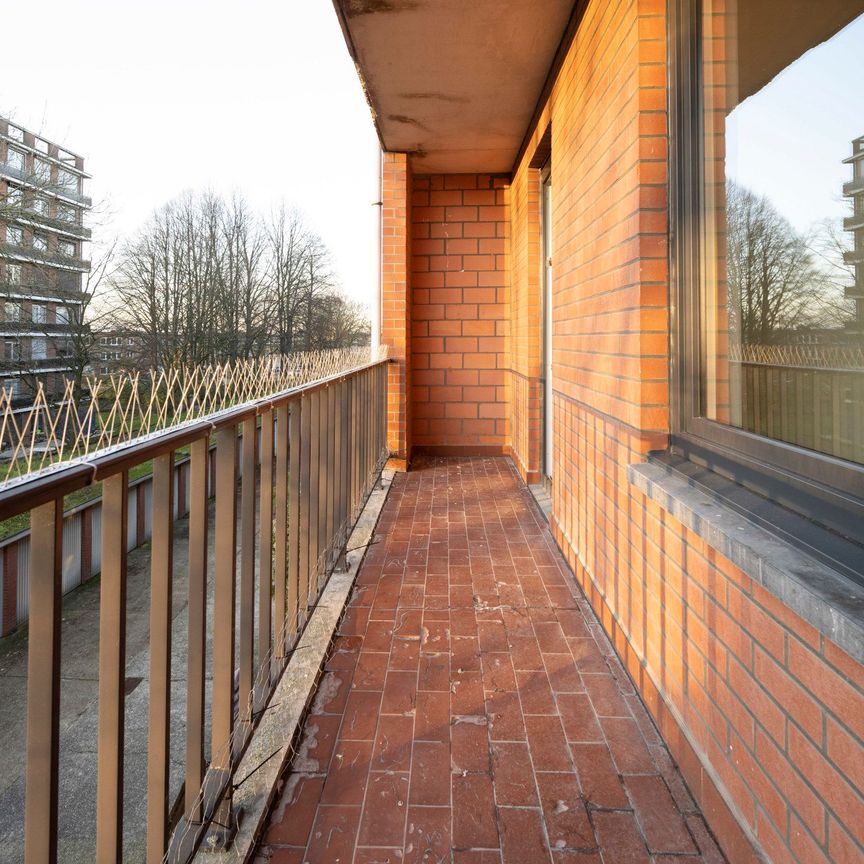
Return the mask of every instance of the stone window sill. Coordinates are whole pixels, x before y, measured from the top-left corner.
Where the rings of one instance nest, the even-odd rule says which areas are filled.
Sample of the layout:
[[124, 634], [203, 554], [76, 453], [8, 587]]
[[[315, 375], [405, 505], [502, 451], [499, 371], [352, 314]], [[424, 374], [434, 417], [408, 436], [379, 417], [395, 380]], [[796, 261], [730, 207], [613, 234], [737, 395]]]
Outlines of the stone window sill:
[[[864, 588], [839, 572], [733, 507], [719, 494], [697, 483], [671, 465], [659, 460], [629, 466], [628, 479], [649, 498], [671, 514], [825, 636], [858, 661], [864, 663]], [[787, 511], [775, 503], [779, 515]]]

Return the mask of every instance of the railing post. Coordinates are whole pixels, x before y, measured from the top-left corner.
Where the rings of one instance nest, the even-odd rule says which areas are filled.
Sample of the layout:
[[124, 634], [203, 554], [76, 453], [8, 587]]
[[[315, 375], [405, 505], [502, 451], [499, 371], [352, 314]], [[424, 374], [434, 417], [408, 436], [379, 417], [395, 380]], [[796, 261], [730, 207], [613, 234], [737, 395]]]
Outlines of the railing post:
[[31, 539], [28, 653], [25, 826], [24, 864], [54, 864], [57, 859], [58, 776], [60, 708], [61, 602], [62, 572], [62, 497], [32, 509], [31, 514]]
[[336, 441], [339, 428], [337, 413], [336, 389], [339, 384], [332, 384], [326, 388], [327, 406], [327, 425], [326, 429], [327, 453], [325, 466], [327, 491], [327, 518], [325, 538], [325, 555], [322, 576], [326, 576], [327, 571], [334, 560], [335, 541], [337, 532], [336, 511], [337, 480]]
[[319, 390], [319, 420], [318, 435], [319, 443], [317, 468], [318, 482], [318, 527], [317, 552], [317, 564], [315, 574], [314, 594], [316, 601], [320, 594], [322, 577], [326, 568], [328, 539], [329, 455], [330, 430], [329, 409], [329, 387], [323, 390]]
[[351, 431], [351, 484], [352, 518], [359, 516], [360, 492], [359, 488], [360, 484], [359, 456], [360, 452], [359, 417], [359, 392], [358, 376], [353, 376], [350, 383], [351, 423], [350, 427]]
[[293, 645], [299, 628], [298, 614], [299, 590], [299, 557], [300, 535], [299, 513], [300, 507], [300, 469], [301, 447], [301, 401], [296, 399], [289, 404], [289, 461], [288, 482], [289, 486], [288, 497], [288, 583], [287, 606], [287, 633], [289, 645]]
[[186, 730], [185, 813], [188, 822], [200, 822], [202, 818], [202, 801], [200, 792], [204, 777], [204, 725], [207, 591], [208, 508], [209, 436], [191, 443], [189, 492], [188, 603], [187, 703]]
[[254, 659], [255, 568], [256, 514], [255, 498], [257, 465], [257, 418], [253, 415], [243, 421], [241, 500], [240, 513], [241, 535], [241, 561], [240, 565], [239, 614], [239, 687], [238, 706], [239, 720], [251, 724], [253, 707]]
[[319, 474], [320, 432], [320, 390], [314, 390], [309, 396], [310, 429], [309, 436], [310, 445], [309, 466], [309, 479], [307, 504], [309, 511], [309, 568], [306, 575], [307, 581], [307, 605], [315, 604], [316, 597], [313, 588], [313, 579], [317, 571], [320, 548], [319, 543], [319, 499], [320, 495]]
[[147, 832], [147, 864], [161, 864], [168, 840], [170, 739], [170, 684], [173, 557], [173, 475], [174, 453], [170, 451], [156, 457], [153, 465], [150, 606], [150, 645], [148, 763], [147, 804], [148, 817]]
[[289, 446], [289, 408], [286, 403], [278, 407], [276, 437], [276, 459], [275, 532], [274, 623], [274, 657], [281, 659], [285, 657], [286, 638], [286, 593], [288, 577], [288, 559], [287, 542]]
[[311, 456], [312, 442], [311, 395], [303, 394], [300, 401], [301, 421], [300, 450], [300, 470], [299, 479], [301, 500], [305, 503], [300, 509], [299, 528], [299, 561], [298, 610], [304, 621], [307, 613], [311, 563], [310, 541], [312, 508], [311, 503]]
[[122, 860], [124, 756], [127, 555], [126, 550], [128, 510], [128, 472], [122, 471], [103, 480], [101, 515], [101, 563], [99, 629], [99, 704], [97, 782], [96, 864], [110, 864]]
[[237, 431], [235, 425], [229, 424], [218, 429], [216, 439], [215, 592], [213, 622], [213, 691], [211, 757], [211, 767], [225, 776], [226, 784], [225, 791], [213, 821], [218, 825], [211, 834], [216, 848], [228, 848], [237, 828], [232, 808], [230, 781], [233, 764], [233, 732], [234, 634], [236, 557], [236, 463]]
[[260, 525], [259, 552], [259, 603], [258, 648], [259, 675], [264, 677], [255, 700], [255, 711], [261, 711], [268, 697], [271, 678], [271, 620], [273, 553], [273, 493], [274, 411], [269, 409], [262, 413], [261, 422], [260, 485], [259, 521]]

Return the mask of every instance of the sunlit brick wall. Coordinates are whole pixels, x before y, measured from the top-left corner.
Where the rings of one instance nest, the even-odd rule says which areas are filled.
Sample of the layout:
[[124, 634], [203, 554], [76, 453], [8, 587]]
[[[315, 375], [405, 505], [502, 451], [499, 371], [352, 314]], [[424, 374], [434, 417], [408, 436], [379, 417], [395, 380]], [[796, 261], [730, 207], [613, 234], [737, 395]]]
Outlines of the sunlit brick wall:
[[540, 473], [542, 429], [542, 319], [543, 312], [541, 271], [542, 261], [540, 182], [539, 169], [524, 170], [511, 189], [512, 250], [511, 297], [512, 332], [512, 398], [510, 408], [512, 436], [512, 456], [525, 482], [537, 482]]
[[388, 393], [388, 443], [391, 453], [398, 458], [407, 459], [410, 454], [410, 408], [407, 397], [410, 386], [411, 371], [410, 367], [411, 337], [410, 327], [411, 301], [409, 282], [410, 252], [410, 194], [411, 172], [406, 153], [383, 153], [382, 173], [382, 300], [381, 343], [389, 347], [389, 355], [394, 361], [389, 368]]
[[[669, 303], [667, 225], [666, 9], [663, 0], [588, 0], [574, 39], [512, 179], [512, 369], [536, 375], [540, 356], [532, 327], [537, 319], [539, 228], [533, 203], [540, 176], [531, 162], [546, 129], [551, 126], [553, 209], [555, 411], [552, 530], [654, 716], [698, 803], [734, 864], [756, 861], [756, 846], [773, 862], [864, 861], [864, 668], [630, 484], [626, 469], [668, 442]], [[528, 460], [533, 418], [515, 399], [511, 405], [513, 456]]]
[[412, 203], [412, 351], [411, 413], [414, 447], [441, 452], [504, 452], [508, 442], [507, 397], [509, 363], [506, 343], [509, 324], [508, 285], [509, 217], [509, 182], [502, 177], [471, 175], [414, 176]]

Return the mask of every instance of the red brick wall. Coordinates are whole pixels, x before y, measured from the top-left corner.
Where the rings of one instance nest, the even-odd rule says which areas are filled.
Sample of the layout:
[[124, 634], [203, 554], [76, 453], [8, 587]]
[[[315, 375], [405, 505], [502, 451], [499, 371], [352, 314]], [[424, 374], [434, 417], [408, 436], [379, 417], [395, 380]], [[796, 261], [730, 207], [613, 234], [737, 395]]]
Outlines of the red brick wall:
[[510, 408], [512, 423], [512, 456], [525, 482], [537, 482], [540, 476], [542, 429], [542, 282], [541, 277], [542, 257], [540, 183], [539, 169], [521, 171], [511, 189], [511, 263], [512, 367], [511, 376], [512, 398]]
[[[668, 339], [665, 4], [660, 0], [591, 0], [512, 182], [512, 370], [537, 371], [538, 352], [534, 337], [522, 332], [535, 318], [532, 250], [540, 240], [531, 203], [538, 177], [530, 162], [546, 128], [551, 125], [553, 201], [555, 449], [552, 528], [557, 540], [652, 711], [699, 804], [734, 864], [755, 860], [754, 845], [774, 862], [864, 861], [864, 669], [629, 483], [626, 468], [668, 441]], [[515, 398], [511, 407], [513, 449], [527, 466], [535, 419]]]
[[388, 391], [388, 444], [391, 452], [396, 458], [407, 459], [410, 453], [411, 417], [407, 395], [410, 391], [410, 366], [407, 362], [411, 351], [411, 334], [410, 330], [411, 300], [409, 284], [410, 250], [410, 195], [411, 173], [406, 153], [382, 153], [382, 297], [381, 342], [389, 348], [389, 355], [394, 361], [389, 368]]
[[506, 340], [509, 323], [508, 289], [509, 185], [507, 179], [485, 175], [417, 176], [413, 180], [411, 293], [412, 299], [412, 377], [411, 400], [413, 446], [440, 451], [487, 448], [503, 452], [508, 442], [507, 404], [508, 360]]

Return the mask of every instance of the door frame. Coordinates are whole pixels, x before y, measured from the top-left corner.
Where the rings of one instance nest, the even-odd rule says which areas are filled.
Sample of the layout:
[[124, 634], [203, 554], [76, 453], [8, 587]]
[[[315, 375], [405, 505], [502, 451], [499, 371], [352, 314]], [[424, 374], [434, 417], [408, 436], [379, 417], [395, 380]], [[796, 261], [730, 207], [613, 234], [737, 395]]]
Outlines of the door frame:
[[554, 464], [553, 452], [554, 410], [552, 363], [553, 342], [552, 293], [553, 279], [552, 212], [552, 191], [551, 160], [547, 160], [546, 164], [540, 169], [541, 194], [540, 199], [541, 252], [542, 336], [542, 369], [543, 407], [541, 445], [541, 475], [546, 486], [551, 486]]

